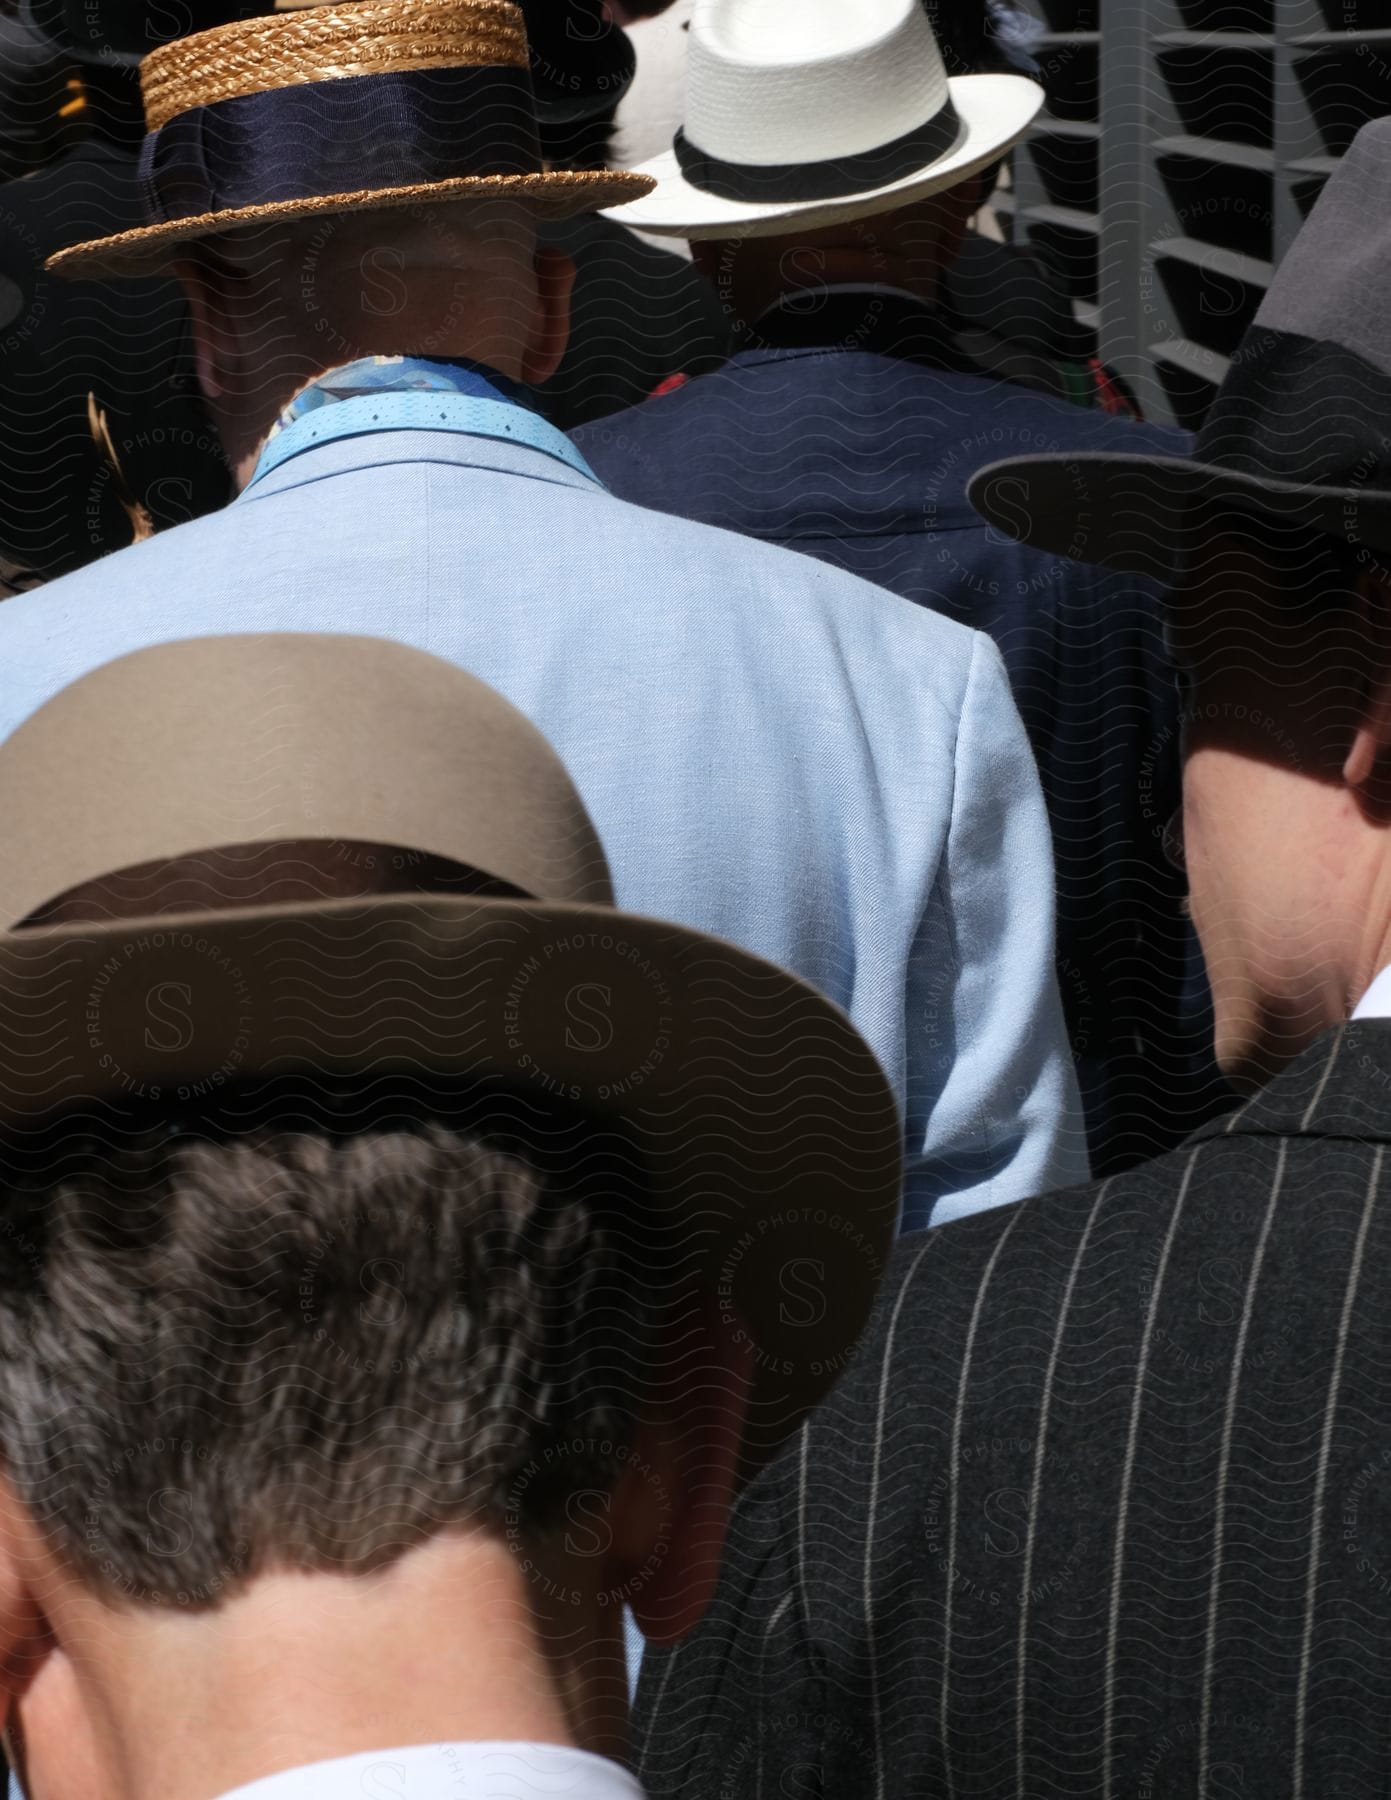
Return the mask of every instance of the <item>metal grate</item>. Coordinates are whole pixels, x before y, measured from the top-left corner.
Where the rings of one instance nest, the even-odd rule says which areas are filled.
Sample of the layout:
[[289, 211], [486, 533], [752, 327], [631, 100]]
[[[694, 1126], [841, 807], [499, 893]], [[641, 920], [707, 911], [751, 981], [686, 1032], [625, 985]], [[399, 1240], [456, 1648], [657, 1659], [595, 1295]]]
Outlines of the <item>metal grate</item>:
[[1029, 0], [1045, 31], [1036, 53], [1049, 99], [1044, 114], [1014, 158], [1014, 192], [1001, 197], [1015, 237], [1047, 259], [1064, 279], [1080, 317], [1097, 328], [1101, 358], [1131, 384], [1148, 418], [1194, 427], [1201, 421], [1230, 356], [1318, 190], [1362, 123], [1391, 111], [1391, 0]]

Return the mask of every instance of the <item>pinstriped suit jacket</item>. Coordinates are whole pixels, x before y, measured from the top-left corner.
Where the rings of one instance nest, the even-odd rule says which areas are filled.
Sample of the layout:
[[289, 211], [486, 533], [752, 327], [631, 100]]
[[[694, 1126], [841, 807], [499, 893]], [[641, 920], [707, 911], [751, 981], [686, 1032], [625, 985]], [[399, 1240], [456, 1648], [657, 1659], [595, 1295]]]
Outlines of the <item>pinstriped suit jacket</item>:
[[694, 1639], [644, 1660], [635, 1744], [639, 1773], [652, 1796], [835, 1796], [853, 1800], [965, 1796], [1342, 1800], [1391, 1794], [1391, 1025], [1367, 1021], [1324, 1038], [1248, 1105], [1143, 1169], [905, 1239], [854, 1366], [785, 1454], [749, 1491], [735, 1519], [719, 1598]]

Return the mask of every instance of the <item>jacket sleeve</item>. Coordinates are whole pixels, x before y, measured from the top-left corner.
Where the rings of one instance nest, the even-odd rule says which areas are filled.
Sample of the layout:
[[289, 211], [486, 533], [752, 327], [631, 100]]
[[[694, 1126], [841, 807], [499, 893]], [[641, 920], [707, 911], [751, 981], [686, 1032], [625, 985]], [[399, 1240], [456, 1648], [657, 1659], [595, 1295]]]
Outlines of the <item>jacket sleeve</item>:
[[936, 1224], [1089, 1178], [1086, 1140], [1054, 968], [1054, 876], [1050, 833], [1037, 772], [998, 652], [991, 640], [977, 634], [963, 698], [956, 744], [954, 792], [947, 848], [913, 945], [906, 986], [905, 1033], [907, 1154], [903, 1230]]

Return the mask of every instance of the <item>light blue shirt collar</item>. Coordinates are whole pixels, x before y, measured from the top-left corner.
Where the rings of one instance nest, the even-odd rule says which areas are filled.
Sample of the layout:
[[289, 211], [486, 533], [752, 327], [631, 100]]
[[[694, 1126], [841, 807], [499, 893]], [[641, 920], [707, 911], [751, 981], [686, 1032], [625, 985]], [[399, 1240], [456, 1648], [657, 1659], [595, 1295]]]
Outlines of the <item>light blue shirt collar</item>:
[[517, 399], [516, 384], [469, 363], [438, 364], [421, 358], [374, 356], [327, 371], [296, 394], [272, 425], [245, 493], [281, 465], [317, 445], [377, 433], [410, 430], [449, 432], [512, 443], [541, 453], [602, 486], [577, 448], [558, 429]]
[[570, 1747], [519, 1742], [468, 1742], [460, 1741], [384, 1749], [302, 1766], [244, 1785], [221, 1796], [221, 1800], [644, 1800], [642, 1789], [628, 1772], [608, 1759]]

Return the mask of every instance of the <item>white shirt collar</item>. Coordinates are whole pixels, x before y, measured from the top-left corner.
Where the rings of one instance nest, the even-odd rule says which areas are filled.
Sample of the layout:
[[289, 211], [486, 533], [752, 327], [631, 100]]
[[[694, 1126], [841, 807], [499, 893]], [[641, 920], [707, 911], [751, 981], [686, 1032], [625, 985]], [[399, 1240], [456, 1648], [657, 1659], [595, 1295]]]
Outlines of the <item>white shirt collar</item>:
[[610, 1760], [570, 1747], [516, 1742], [452, 1742], [384, 1749], [293, 1768], [227, 1792], [220, 1800], [644, 1800], [642, 1790], [632, 1776]]
[[1391, 1018], [1391, 965], [1379, 973], [1365, 992], [1351, 1016], [1354, 1021], [1365, 1019]]

